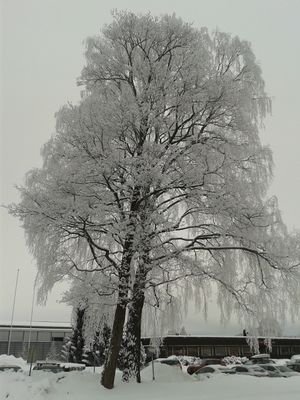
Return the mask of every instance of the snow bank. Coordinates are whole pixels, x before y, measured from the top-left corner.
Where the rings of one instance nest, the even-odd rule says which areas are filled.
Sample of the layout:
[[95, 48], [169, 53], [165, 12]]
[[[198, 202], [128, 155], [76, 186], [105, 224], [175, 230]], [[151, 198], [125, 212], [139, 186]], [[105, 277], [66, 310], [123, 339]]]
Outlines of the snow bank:
[[9, 355], [4, 354], [0, 355], [0, 365], [14, 365], [19, 366], [23, 369], [26, 368], [27, 364], [26, 360], [25, 360], [22, 358], [18, 358], [12, 355]]
[[55, 394], [55, 387], [58, 376], [54, 377], [49, 374], [43, 376], [35, 377], [30, 377], [26, 374], [22, 373], [2, 372], [0, 375], [0, 399], [19, 400], [31, 400], [35, 399], [40, 400], [44, 400], [46, 395], [51, 393]]
[[282, 378], [259, 378], [248, 376], [240, 376], [219, 374], [203, 381], [197, 381], [188, 376], [183, 374], [180, 368], [156, 363], [155, 368], [156, 380], [152, 382], [152, 375], [151, 366], [144, 369], [142, 373], [143, 384], [132, 383], [126, 384], [121, 382], [121, 374], [117, 374], [115, 389], [111, 390], [104, 389], [100, 384], [100, 375], [85, 371], [56, 374], [47, 372], [37, 371], [31, 377], [23, 373], [6, 372], [0, 373], [0, 400], [19, 400], [101, 400], [166, 400], [166, 397], [173, 400], [180, 400], [184, 399], [193, 400], [280, 400], [284, 399], [293, 400], [299, 400], [300, 386], [300, 377]]
[[[156, 382], [183, 382], [191, 379], [191, 377], [183, 372], [179, 366], [171, 366], [157, 362], [154, 362], [154, 374]], [[141, 376], [144, 381], [152, 381], [153, 374], [152, 373], [152, 364], [143, 369], [141, 373]]]

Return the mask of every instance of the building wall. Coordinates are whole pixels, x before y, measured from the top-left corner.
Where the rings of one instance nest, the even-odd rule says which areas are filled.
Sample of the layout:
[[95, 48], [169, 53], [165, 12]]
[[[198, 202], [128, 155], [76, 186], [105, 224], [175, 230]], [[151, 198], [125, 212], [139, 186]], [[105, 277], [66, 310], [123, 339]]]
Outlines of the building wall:
[[[254, 354], [247, 341], [247, 337], [221, 337], [179, 336], [168, 336], [164, 338], [160, 348], [159, 357], [167, 357], [171, 355], [176, 355], [191, 356], [205, 358], [232, 356], [244, 356], [248, 357]], [[294, 354], [300, 354], [300, 338], [273, 338], [271, 352], [266, 346], [264, 338], [259, 338], [259, 343], [260, 353], [270, 353], [271, 357], [276, 358], [289, 358]], [[143, 338], [143, 343], [146, 348], [151, 349], [151, 338]]]
[[[27, 326], [13, 326], [11, 333], [10, 354], [20, 358], [29, 359], [34, 361], [39, 359], [44, 360], [49, 352], [53, 342], [57, 354], [60, 355], [64, 341], [64, 338], [70, 335], [71, 331], [71, 327], [56, 328], [58, 327], [34, 327], [31, 329]], [[0, 328], [0, 354], [8, 354], [8, 347], [10, 327], [3, 325]], [[30, 339], [30, 345], [28, 344]]]
[[[247, 342], [247, 337], [242, 337], [184, 336], [167, 336], [163, 339], [158, 356], [163, 357], [167, 357], [171, 355], [179, 355], [194, 356], [203, 358], [233, 356], [245, 356], [249, 357], [253, 354]], [[27, 359], [40, 360], [44, 360], [49, 352], [53, 341], [55, 344], [56, 352], [60, 354], [64, 342], [64, 338], [71, 334], [71, 327], [55, 327], [35, 326], [31, 329], [25, 325], [14, 325], [11, 334], [10, 354]], [[287, 337], [283, 338], [272, 338], [272, 344], [271, 357], [276, 358], [289, 358], [294, 354], [300, 354], [300, 338], [292, 337]], [[6, 325], [0, 325], [0, 354], [7, 354], [10, 327]], [[259, 339], [261, 353], [269, 353], [264, 343], [264, 338]], [[145, 347], [151, 349], [151, 338], [143, 338], [142, 340]], [[29, 346], [29, 336], [30, 338], [30, 349]]]

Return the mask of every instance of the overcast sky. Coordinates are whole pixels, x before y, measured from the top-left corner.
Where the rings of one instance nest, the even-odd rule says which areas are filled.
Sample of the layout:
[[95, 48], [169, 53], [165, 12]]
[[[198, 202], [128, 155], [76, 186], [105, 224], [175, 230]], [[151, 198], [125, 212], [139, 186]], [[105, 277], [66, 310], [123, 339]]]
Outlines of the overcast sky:
[[[269, 193], [278, 197], [284, 220], [290, 229], [300, 229], [300, 192], [299, 183], [300, 161], [299, 153], [300, 149], [300, 26], [299, 22], [300, 0], [154, 0], [150, 1], [136, 0], [1, 0], [1, 49], [0, 92], [1, 162], [0, 166], [1, 190], [0, 204], [7, 204], [18, 200], [18, 194], [13, 185], [22, 184], [26, 172], [30, 169], [41, 165], [40, 149], [54, 131], [55, 122], [54, 113], [67, 101], [76, 102], [79, 98], [79, 90], [75, 83], [84, 64], [84, 38], [99, 33], [102, 26], [111, 21], [111, 10], [124, 8], [139, 12], [150, 11], [154, 14], [173, 13], [197, 27], [205, 26], [211, 29], [217, 28], [251, 42], [255, 54], [262, 68], [267, 90], [273, 101], [273, 112], [261, 133], [262, 141], [270, 146], [273, 151], [275, 166], [273, 183]], [[36, 273], [35, 264], [26, 248], [23, 231], [18, 221], [7, 215], [6, 210], [2, 208], [0, 224], [0, 277], [1, 281], [0, 306], [0, 321], [10, 321], [16, 273], [20, 267], [20, 276], [16, 300], [15, 321], [29, 321], [33, 281]], [[212, 301], [210, 316], [206, 323], [200, 315], [192, 312], [185, 324], [188, 333], [219, 333], [236, 334], [240, 329], [234, 321], [226, 327], [220, 326], [218, 314]], [[40, 321], [69, 321], [70, 313], [67, 307], [56, 302], [63, 287], [57, 287], [51, 295], [46, 307], [35, 307], [34, 319]], [[300, 321], [286, 325], [286, 333], [300, 334]]]

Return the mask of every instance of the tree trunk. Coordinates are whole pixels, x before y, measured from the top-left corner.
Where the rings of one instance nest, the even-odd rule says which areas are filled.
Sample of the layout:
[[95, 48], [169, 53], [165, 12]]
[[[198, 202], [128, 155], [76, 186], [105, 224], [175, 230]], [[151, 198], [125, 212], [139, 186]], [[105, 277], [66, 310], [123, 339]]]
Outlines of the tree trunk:
[[[135, 375], [137, 383], [141, 383], [140, 369], [141, 365], [141, 326], [142, 314], [144, 303], [145, 297], [144, 293], [145, 283], [145, 279], [146, 275], [142, 267], [142, 271], [137, 274], [135, 283], [133, 289], [132, 297], [132, 301], [129, 308], [128, 320], [127, 325], [127, 336], [131, 344], [131, 348], [134, 356], [129, 360], [134, 364], [126, 366]], [[124, 380], [128, 380], [129, 376], [128, 378]]]
[[135, 361], [136, 381], [141, 384], [141, 378], [140, 374], [141, 366], [141, 326], [142, 312], [145, 298], [144, 293], [141, 293], [135, 304], [135, 309], [132, 316], [133, 325], [135, 337]]
[[108, 389], [112, 389], [114, 384], [115, 374], [118, 356], [122, 338], [123, 328], [125, 320], [126, 310], [126, 305], [122, 302], [118, 302], [115, 312], [114, 321], [113, 325], [111, 338], [108, 353], [104, 367], [101, 379], [101, 383], [104, 387]]
[[134, 189], [130, 211], [131, 212], [128, 235], [127, 236], [124, 243], [124, 247], [122, 264], [120, 270], [122, 272], [119, 278], [120, 285], [119, 286], [119, 294], [118, 303], [116, 308], [112, 330], [112, 333], [107, 357], [102, 374], [101, 383], [105, 388], [112, 389], [114, 384], [115, 374], [118, 356], [121, 344], [123, 331], [125, 320], [130, 278], [130, 267], [133, 255], [133, 241], [137, 215], [139, 210], [140, 186], [136, 186]]
[[[121, 344], [123, 331], [125, 320], [130, 278], [130, 266], [133, 254], [132, 253], [132, 248], [133, 236], [130, 232], [125, 240], [122, 264], [120, 270], [119, 280], [118, 295], [118, 302], [116, 307], [108, 352], [104, 366], [101, 380], [101, 384], [108, 389], [113, 389], [118, 356]], [[134, 208], [132, 205], [132, 212]]]

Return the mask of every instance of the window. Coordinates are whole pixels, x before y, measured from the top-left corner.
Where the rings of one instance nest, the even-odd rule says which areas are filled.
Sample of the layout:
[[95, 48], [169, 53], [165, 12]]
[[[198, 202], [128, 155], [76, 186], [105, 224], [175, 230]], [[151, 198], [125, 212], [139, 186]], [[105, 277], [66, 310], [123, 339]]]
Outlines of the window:
[[11, 341], [18, 342], [22, 342], [23, 340], [23, 331], [12, 331], [11, 336]]
[[215, 346], [215, 356], [225, 356], [227, 354], [226, 347], [224, 346]]
[[59, 342], [63, 342], [64, 338], [65, 337], [52, 337], [52, 341]]
[[236, 367], [236, 372], [248, 372], [247, 368], [243, 367]]
[[194, 346], [195, 347], [188, 347], [187, 350], [187, 355], [190, 356], [198, 356], [198, 347]]
[[29, 336], [30, 338], [30, 342], [36, 342], [37, 340], [37, 331], [31, 331], [31, 335], [30, 336], [30, 331], [25, 331], [24, 334], [24, 342], [29, 342]]
[[64, 339], [64, 332], [56, 332], [58, 331], [54, 332], [52, 331], [51, 333], [52, 337], [52, 341], [63, 341]]
[[1, 329], [0, 334], [0, 341], [8, 341], [9, 332], [8, 330], [4, 330], [2, 331]]
[[232, 346], [228, 347], [228, 355], [232, 356], [236, 356], [240, 355], [240, 348], [237, 346]]
[[184, 353], [183, 347], [174, 347], [174, 354], [177, 355], [183, 355]]
[[295, 354], [300, 354], [300, 346], [293, 346], [292, 349], [292, 353]]
[[250, 346], [243, 346], [242, 349], [243, 355], [248, 356], [246, 355], [251, 355]]
[[49, 331], [39, 331], [38, 334], [38, 342], [50, 342], [51, 340], [51, 332]]
[[173, 350], [174, 349], [170, 346], [167, 347], [167, 352], [168, 356], [170, 356], [174, 354]]
[[272, 366], [267, 366], [267, 370], [272, 371], [276, 371], [276, 368]]
[[290, 355], [290, 347], [288, 346], [280, 346], [280, 351], [281, 355]]
[[201, 369], [196, 372], [199, 373], [213, 373], [214, 371], [214, 369], [210, 367], [202, 367]]
[[204, 357], [208, 357], [212, 356], [212, 347], [201, 347], [201, 356]]
[[[165, 358], [169, 356], [167, 355], [172, 355], [168, 353], [168, 348], [166, 347], [162, 347], [160, 351], [160, 357]], [[145, 349], [147, 349], [146, 353], [150, 353], [148, 352], [152, 353], [153, 352], [153, 348], [149, 348], [151, 347], [149, 346]]]

